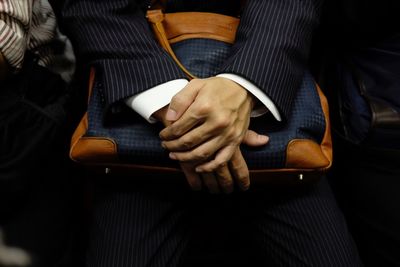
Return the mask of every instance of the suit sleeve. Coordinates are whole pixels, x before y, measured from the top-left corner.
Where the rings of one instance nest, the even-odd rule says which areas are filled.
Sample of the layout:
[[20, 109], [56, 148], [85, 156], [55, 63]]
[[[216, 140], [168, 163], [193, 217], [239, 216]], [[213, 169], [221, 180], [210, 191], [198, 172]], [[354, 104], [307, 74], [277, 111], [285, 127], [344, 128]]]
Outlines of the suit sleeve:
[[313, 30], [318, 22], [322, 4], [322, 0], [248, 0], [243, 10], [235, 44], [232, 51], [232, 55], [221, 69], [221, 73], [231, 73], [239, 75], [249, 80], [265, 92], [271, 98], [285, 118], [289, 115], [291, 104], [297, 89], [301, 83], [303, 74], [307, 63]]
[[96, 71], [96, 82], [101, 88], [106, 106], [110, 105], [128, 97], [146, 90], [162, 83], [172, 80], [186, 77], [162, 48], [156, 42], [146, 19], [145, 14], [138, 1], [126, 0], [65, 0], [61, 14], [64, 29], [72, 40], [79, 59], [95, 67]]

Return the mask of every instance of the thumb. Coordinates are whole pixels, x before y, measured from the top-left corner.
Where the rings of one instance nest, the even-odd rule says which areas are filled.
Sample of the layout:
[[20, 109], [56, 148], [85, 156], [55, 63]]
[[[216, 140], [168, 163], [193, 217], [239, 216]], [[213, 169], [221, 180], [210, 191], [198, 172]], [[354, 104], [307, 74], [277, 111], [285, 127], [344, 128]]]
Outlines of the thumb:
[[179, 92], [173, 96], [169, 105], [166, 115], [165, 119], [172, 122], [177, 120], [181, 117], [194, 101], [196, 98], [200, 88], [194, 83], [190, 82]]
[[261, 146], [267, 144], [269, 140], [269, 137], [265, 135], [261, 135], [251, 130], [247, 130], [247, 131], [243, 139], [242, 143], [246, 145], [255, 147], [257, 146]]

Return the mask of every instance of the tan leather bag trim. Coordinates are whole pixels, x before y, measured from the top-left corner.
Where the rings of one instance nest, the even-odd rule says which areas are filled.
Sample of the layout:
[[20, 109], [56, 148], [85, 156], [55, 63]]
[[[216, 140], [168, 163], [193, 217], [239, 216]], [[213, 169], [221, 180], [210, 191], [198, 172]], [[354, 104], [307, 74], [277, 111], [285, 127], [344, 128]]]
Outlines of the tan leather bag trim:
[[92, 67], [90, 70], [89, 76], [88, 87], [88, 99], [87, 101], [89, 105], [90, 96], [91, 96], [94, 85], [95, 79], [95, 69]]
[[[311, 140], [303, 139], [297, 139], [291, 140], [287, 147], [286, 164], [287, 168], [302, 168], [317, 169], [326, 170], [331, 167], [332, 163], [332, 145], [330, 128], [329, 111], [327, 99], [321, 90], [318, 85], [316, 85], [319, 96], [320, 97], [321, 105], [325, 118], [325, 122], [326, 126], [324, 135], [320, 145], [315, 142]], [[313, 155], [313, 157], [304, 157], [304, 154]]]
[[70, 151], [69, 155], [72, 160], [77, 161], [79, 161], [76, 159], [80, 156], [76, 153], [76, 147], [79, 146], [79, 142], [81, 139], [86, 133], [88, 128], [88, 124], [87, 113], [85, 113], [74, 132], [72, 137], [71, 140]]
[[[83, 136], [86, 134], [88, 127], [88, 120], [87, 113], [85, 113], [73, 134], [71, 141], [70, 152], [69, 157], [74, 161], [82, 163], [85, 162], [90, 161], [94, 158], [99, 161], [106, 162], [112, 161], [118, 159], [117, 151], [117, 147], [115, 141], [111, 139], [107, 138], [85, 137]], [[90, 71], [88, 86], [88, 102], [93, 89], [95, 78], [95, 71], [93, 67]]]
[[188, 71], [178, 59], [170, 45], [170, 44], [184, 40], [194, 38], [205, 38], [217, 40], [233, 44], [235, 39], [237, 28], [239, 24], [239, 19], [232, 17], [219, 14], [200, 12], [182, 12], [165, 14], [159, 9], [154, 10], [148, 10], [146, 16], [153, 30], [155, 37], [158, 42], [167, 52], [190, 79], [197, 78]]
[[176, 56], [169, 43], [164, 27], [163, 22], [165, 17], [161, 10], [157, 9], [159, 10], [151, 10], [147, 11], [147, 15], [146, 16], [153, 30], [153, 32], [158, 42], [167, 52], [181, 69], [188, 77], [190, 79], [197, 78], [187, 70], [179, 60]]
[[[72, 159], [84, 163], [98, 171], [103, 172], [106, 168], [114, 174], [126, 174], [129, 169], [133, 170], [137, 173], [154, 175], [158, 173], [166, 175], [175, 175], [181, 179], [185, 177], [180, 169], [168, 167], [156, 167], [141, 165], [131, 165], [115, 163], [118, 158], [116, 145], [113, 140], [105, 138], [97, 138], [83, 137], [87, 130], [87, 114], [85, 114], [73, 135], [70, 154]], [[302, 169], [293, 168], [289, 166], [284, 169], [266, 169], [250, 170], [250, 175], [252, 183], [261, 184], [269, 184], [286, 185], [290, 184], [297, 185], [304, 183], [312, 182], [318, 179], [323, 171], [327, 170], [332, 165], [332, 148], [328, 107], [327, 100], [318, 86], [317, 87], [326, 121], [326, 130], [321, 145], [320, 149], [330, 163], [315, 164], [312, 166], [323, 165], [314, 169], [306, 169], [301, 165]], [[182, 65], [176, 57], [171, 48], [165, 32], [164, 27], [161, 22], [164, 20], [164, 14], [159, 10], [151, 10], [155, 12], [148, 11], [149, 19], [159, 43], [167, 50], [178, 64]], [[93, 68], [90, 73], [89, 86], [89, 97], [93, 86], [95, 73]], [[296, 148], [298, 144], [303, 145], [299, 140], [292, 140], [292, 150], [298, 153]], [[289, 161], [294, 160], [287, 165], [297, 166], [298, 164], [293, 156], [289, 156]], [[90, 164], [93, 154], [97, 156], [99, 164]], [[174, 37], [177, 38], [187, 38], [185, 37]], [[94, 141], [94, 145], [90, 144]], [[317, 143], [313, 143], [318, 147]]]
[[[322, 147], [314, 141], [306, 139], [294, 139], [289, 142], [286, 152], [287, 153], [286, 158], [286, 167], [291, 168], [320, 169], [329, 166], [330, 162], [322, 151]], [[311, 155], [308, 157], [304, 155]]]
[[217, 40], [232, 44], [235, 42], [237, 28], [240, 20], [234, 17], [219, 14], [202, 12], [180, 12], [176, 13], [167, 13], [163, 22], [167, 38], [171, 44], [173, 43], [192, 38], [204, 38]]
[[118, 160], [117, 150], [117, 146], [114, 140], [108, 138], [88, 137], [81, 137], [75, 145], [71, 151], [71, 158], [75, 161], [83, 163], [86, 162], [90, 162], [96, 159], [96, 162], [103, 162], [105, 163], [110, 162], [114, 162]]
[[326, 166], [325, 170], [329, 169], [332, 165], [333, 157], [332, 147], [331, 126], [329, 112], [329, 107], [327, 99], [320, 88], [317, 83], [317, 87], [318, 93], [320, 97], [322, 109], [325, 116], [326, 130], [323, 139], [321, 143], [321, 147], [322, 151], [329, 162], [329, 166]]

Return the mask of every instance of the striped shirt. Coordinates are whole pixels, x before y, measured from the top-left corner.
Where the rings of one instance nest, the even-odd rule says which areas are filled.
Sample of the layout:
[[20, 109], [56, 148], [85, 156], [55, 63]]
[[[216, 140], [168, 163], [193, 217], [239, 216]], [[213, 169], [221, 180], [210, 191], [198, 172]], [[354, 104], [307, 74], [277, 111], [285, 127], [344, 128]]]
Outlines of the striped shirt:
[[69, 41], [58, 29], [54, 11], [47, 0], [0, 0], [0, 51], [14, 71], [18, 71], [22, 67], [25, 51], [28, 50], [38, 56], [40, 65], [62, 75], [65, 80], [69, 80], [73, 73], [75, 62], [72, 47]]

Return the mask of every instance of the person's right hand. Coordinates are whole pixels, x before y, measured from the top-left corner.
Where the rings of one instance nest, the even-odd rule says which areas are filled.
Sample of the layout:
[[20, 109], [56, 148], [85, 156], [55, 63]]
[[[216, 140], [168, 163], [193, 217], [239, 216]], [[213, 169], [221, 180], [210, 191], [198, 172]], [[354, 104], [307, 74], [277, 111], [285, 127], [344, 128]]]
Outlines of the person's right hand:
[[209, 169], [213, 165], [215, 171], [216, 168], [227, 164], [242, 141], [250, 123], [250, 115], [255, 99], [246, 89], [237, 83], [229, 79], [220, 77], [213, 77], [204, 79], [193, 79], [179, 92], [172, 98], [166, 117], [173, 121], [173, 123], [160, 132], [163, 147], [170, 151], [170, 158], [182, 162], [205, 161], [212, 161], [208, 166]]
[[[246, 162], [242, 155], [239, 146], [233, 154], [231, 158], [226, 165], [218, 167], [215, 171], [209, 171], [215, 168], [211, 162], [211, 166], [209, 166], [210, 162], [180, 162], [181, 169], [184, 173], [188, 183], [191, 188], [196, 191], [201, 190], [204, 185], [211, 193], [220, 193], [221, 191], [225, 193], [230, 193], [233, 191], [235, 183], [239, 189], [244, 191], [248, 189], [250, 185], [249, 171]], [[247, 130], [242, 143], [249, 146], [258, 146], [265, 145], [268, 141], [268, 137], [264, 135], [260, 135], [251, 130]], [[168, 119], [167, 121], [165, 115], [169, 106], [166, 106], [153, 114], [153, 116], [160, 121], [166, 126], [172, 123]]]
[[[193, 190], [201, 190], [204, 185], [208, 189], [210, 193], [229, 193], [233, 192], [235, 183], [240, 191], [244, 191], [248, 190], [250, 186], [250, 177], [248, 168], [245, 160], [242, 155], [240, 148], [238, 147], [233, 154], [232, 158], [228, 161], [227, 165], [219, 166], [215, 171], [209, 172], [208, 171], [207, 163], [200, 166], [196, 163], [179, 162], [189, 184]], [[265, 139], [265, 136], [259, 134], [249, 129], [246, 133], [242, 143], [251, 146], [259, 146], [264, 145], [268, 142], [268, 138]], [[211, 168], [213, 168], [212, 163], [211, 164]]]

